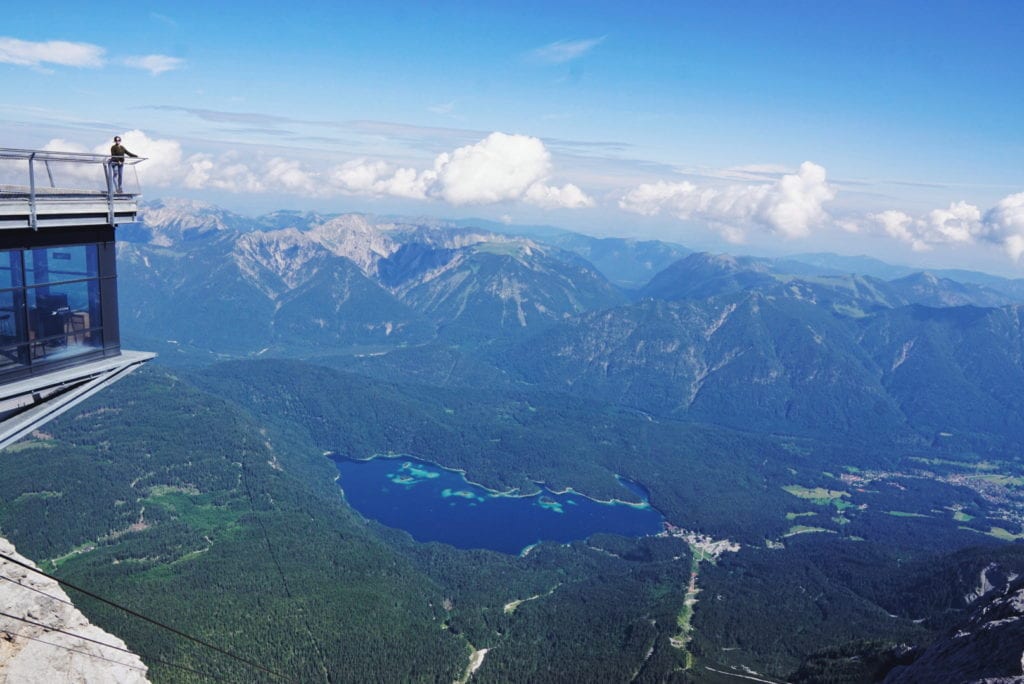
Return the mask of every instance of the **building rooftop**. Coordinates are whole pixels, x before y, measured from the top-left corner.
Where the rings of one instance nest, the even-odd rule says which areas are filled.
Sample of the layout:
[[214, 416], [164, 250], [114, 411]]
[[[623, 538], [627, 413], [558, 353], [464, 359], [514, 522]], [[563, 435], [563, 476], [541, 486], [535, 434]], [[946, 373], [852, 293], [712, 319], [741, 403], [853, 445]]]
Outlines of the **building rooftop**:
[[124, 160], [122, 186], [119, 191], [116, 183], [115, 166], [108, 155], [5, 148], [0, 148], [0, 229], [13, 229], [100, 225], [114, 226], [136, 220], [140, 195], [135, 166], [146, 158], [130, 156]]

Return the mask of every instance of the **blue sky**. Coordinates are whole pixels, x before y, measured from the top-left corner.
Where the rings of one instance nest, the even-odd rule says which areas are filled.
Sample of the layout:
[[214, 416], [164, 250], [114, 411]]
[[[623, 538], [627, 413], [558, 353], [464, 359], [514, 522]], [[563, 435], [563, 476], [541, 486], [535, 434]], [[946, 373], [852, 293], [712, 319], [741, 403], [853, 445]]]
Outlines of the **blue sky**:
[[260, 3], [134, 3], [116, 7], [55, 2], [6, 8], [0, 28], [0, 146], [102, 149], [117, 132], [131, 149], [152, 158], [140, 171], [147, 198], [180, 196], [204, 199], [244, 213], [283, 208], [485, 218], [558, 225], [594, 234], [662, 238], [697, 248], [756, 253], [789, 253], [820, 250], [872, 254], [903, 263], [968, 267], [1024, 276], [1024, 56], [1024, 2], [640, 2]]

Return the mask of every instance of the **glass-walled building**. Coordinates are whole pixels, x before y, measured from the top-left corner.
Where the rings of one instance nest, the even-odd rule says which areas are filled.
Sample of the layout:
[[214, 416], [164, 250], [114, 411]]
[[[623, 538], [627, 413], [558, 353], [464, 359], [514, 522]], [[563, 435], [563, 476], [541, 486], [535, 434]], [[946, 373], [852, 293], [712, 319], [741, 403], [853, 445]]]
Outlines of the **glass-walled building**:
[[87, 231], [64, 229], [41, 234], [17, 235], [18, 230], [0, 234], [0, 379], [42, 372], [49, 368], [120, 353], [117, 319], [116, 273], [113, 229]]
[[[136, 220], [138, 193], [115, 190], [111, 158], [98, 155], [26, 150], [0, 149], [0, 448], [22, 436], [149, 360], [154, 354], [122, 350], [118, 322], [115, 235], [117, 225]], [[139, 159], [128, 159], [127, 173]]]

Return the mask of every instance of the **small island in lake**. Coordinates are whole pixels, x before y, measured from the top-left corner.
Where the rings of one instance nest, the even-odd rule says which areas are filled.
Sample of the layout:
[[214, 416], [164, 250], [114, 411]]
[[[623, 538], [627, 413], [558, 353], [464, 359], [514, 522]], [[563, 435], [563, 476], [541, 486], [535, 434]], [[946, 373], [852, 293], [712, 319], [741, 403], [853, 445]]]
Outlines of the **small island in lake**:
[[334, 457], [339, 473], [339, 483], [349, 504], [365, 517], [407, 532], [419, 542], [442, 542], [461, 548], [484, 548], [516, 555], [540, 541], [567, 542], [586, 538], [597, 533], [611, 533], [634, 537], [657, 534], [663, 530], [663, 516], [646, 502], [639, 505], [616, 501], [604, 502], [593, 500], [571, 490], [559, 493], [545, 489], [533, 496], [509, 496], [468, 482], [462, 473], [407, 457], [378, 457], [368, 460], [356, 460]]

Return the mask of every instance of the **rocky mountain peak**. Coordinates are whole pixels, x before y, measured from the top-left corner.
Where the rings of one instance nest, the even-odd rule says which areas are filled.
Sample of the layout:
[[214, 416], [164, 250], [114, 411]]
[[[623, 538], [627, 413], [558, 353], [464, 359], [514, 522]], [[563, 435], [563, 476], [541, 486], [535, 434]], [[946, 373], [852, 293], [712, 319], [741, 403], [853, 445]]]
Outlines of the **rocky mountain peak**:
[[260, 266], [281, 279], [289, 289], [293, 289], [316, 274], [313, 263], [327, 254], [327, 250], [323, 246], [308, 235], [294, 228], [287, 228], [282, 230], [253, 232], [240, 235], [235, 242], [233, 255], [241, 271], [249, 276], [254, 283], [260, 286], [264, 280], [254, 267]]
[[391, 233], [392, 226], [388, 224], [376, 225], [367, 220], [365, 216], [354, 214], [349, 214], [333, 218], [312, 228], [308, 235], [334, 254], [347, 258], [357, 264], [364, 273], [369, 274], [375, 273], [377, 264], [382, 258], [387, 258], [399, 248], [400, 244]]
[[142, 220], [149, 226], [153, 228], [164, 228], [175, 226], [199, 229], [206, 228], [221, 230], [229, 229], [229, 223], [233, 223], [238, 217], [213, 205], [199, 201], [176, 198], [169, 198], [145, 204], [140, 210]]
[[[204, 202], [173, 198], [143, 204], [140, 208], [139, 217], [142, 228], [141, 240], [159, 246], [170, 246], [179, 241], [193, 239], [215, 232], [237, 229], [246, 222], [244, 218]], [[127, 239], [139, 239], [137, 226], [130, 226], [120, 231]]]

